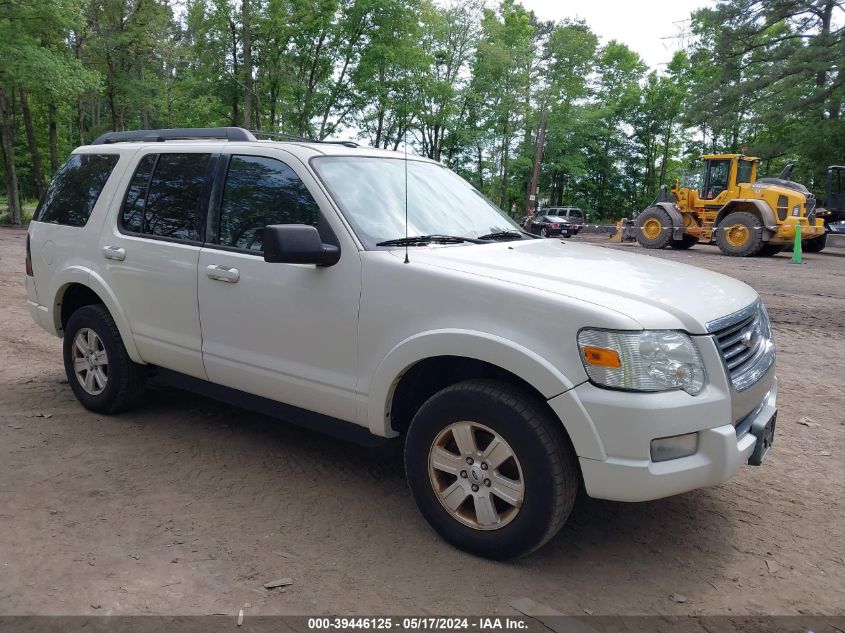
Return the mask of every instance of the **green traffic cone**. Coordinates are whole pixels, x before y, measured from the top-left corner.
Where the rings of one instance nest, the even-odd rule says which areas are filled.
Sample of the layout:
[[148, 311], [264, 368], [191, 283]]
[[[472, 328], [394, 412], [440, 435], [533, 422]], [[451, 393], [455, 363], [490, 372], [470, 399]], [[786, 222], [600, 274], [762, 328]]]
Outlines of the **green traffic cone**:
[[791, 263], [796, 264], [802, 264], [802, 248], [801, 225], [800, 223], [796, 223], [795, 228], [795, 233], [793, 249], [793, 254]]

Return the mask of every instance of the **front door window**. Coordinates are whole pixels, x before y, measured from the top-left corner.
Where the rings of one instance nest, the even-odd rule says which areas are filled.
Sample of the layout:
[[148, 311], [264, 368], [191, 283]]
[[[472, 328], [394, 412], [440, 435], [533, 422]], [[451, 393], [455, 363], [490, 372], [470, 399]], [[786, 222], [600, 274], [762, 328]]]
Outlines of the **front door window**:
[[709, 172], [702, 197], [706, 200], [710, 200], [714, 199], [721, 193], [727, 189], [730, 169], [730, 160], [711, 160], [709, 163]]

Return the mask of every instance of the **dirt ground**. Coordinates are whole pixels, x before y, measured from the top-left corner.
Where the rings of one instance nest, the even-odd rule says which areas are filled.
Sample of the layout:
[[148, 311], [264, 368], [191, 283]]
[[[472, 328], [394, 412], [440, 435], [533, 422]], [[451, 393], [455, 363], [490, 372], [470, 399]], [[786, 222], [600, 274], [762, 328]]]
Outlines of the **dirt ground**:
[[[746, 467], [722, 486], [649, 503], [627, 504], [581, 499], [568, 524], [550, 544], [530, 557], [508, 563], [487, 562], [457, 551], [439, 539], [418, 514], [404, 482], [399, 447], [360, 448], [254, 414], [162, 387], [152, 390], [142, 408], [113, 418], [84, 411], [71, 394], [62, 367], [60, 341], [34, 326], [27, 311], [23, 283], [24, 231], [0, 230], [0, 614], [236, 614], [247, 602], [246, 614], [514, 614], [510, 602], [526, 596], [566, 614], [843, 614], [845, 607], [845, 387], [841, 362], [845, 351], [845, 247], [806, 256], [805, 266], [789, 265], [789, 255], [739, 260], [719, 256], [715, 247], [699, 246], [689, 251], [650, 253], [739, 277], [759, 290], [769, 308], [777, 337], [780, 391], [777, 441], [762, 468]], [[295, 582], [284, 591], [265, 591], [263, 583], [285, 576]], [[606, 238], [581, 236], [587, 240], [607, 245]], [[614, 247], [644, 252], [634, 244]]]

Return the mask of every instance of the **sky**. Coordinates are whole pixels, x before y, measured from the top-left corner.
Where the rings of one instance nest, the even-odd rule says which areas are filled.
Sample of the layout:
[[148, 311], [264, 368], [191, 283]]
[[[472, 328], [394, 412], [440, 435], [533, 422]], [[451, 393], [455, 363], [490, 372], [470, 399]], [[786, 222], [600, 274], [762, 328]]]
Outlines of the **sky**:
[[692, 10], [715, 5], [711, 0], [520, 0], [525, 9], [533, 10], [540, 20], [559, 20], [578, 17], [585, 20], [590, 28], [600, 36], [602, 43], [615, 39], [637, 52], [650, 67], [656, 69], [663, 67], [679, 47], [677, 36], [681, 33], [689, 30], [689, 23], [683, 24], [674, 23], [688, 19]]

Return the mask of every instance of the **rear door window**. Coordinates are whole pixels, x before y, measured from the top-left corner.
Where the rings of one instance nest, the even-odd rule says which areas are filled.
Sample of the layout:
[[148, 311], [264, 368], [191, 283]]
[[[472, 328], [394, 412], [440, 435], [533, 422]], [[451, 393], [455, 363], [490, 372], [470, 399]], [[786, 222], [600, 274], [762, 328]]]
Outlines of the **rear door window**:
[[201, 242], [210, 178], [212, 154], [188, 153], [163, 153], [146, 155], [141, 160], [129, 185], [120, 218], [121, 228], [129, 232], [169, 239]]
[[142, 232], [143, 213], [153, 169], [158, 158], [158, 154], [151, 154], [142, 158], [129, 185], [121, 216], [121, 225], [125, 230], [138, 233]]
[[86, 224], [103, 189], [119, 159], [118, 154], [74, 154], [58, 171], [38, 207], [34, 217], [36, 221], [80, 227]]

